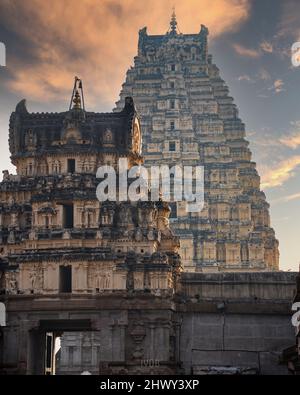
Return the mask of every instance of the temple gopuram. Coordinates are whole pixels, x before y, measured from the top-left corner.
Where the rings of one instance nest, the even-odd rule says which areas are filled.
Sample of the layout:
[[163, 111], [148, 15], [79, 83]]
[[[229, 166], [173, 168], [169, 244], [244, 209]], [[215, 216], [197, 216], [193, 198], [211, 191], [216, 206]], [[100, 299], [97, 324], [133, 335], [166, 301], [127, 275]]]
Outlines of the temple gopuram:
[[252, 161], [248, 142], [245, 138], [245, 126], [238, 115], [238, 110], [229, 91], [208, 51], [208, 29], [202, 25], [199, 34], [183, 34], [178, 32], [175, 14], [173, 13], [169, 31], [164, 35], [149, 35], [146, 27], [139, 31], [138, 53], [134, 60], [134, 66], [128, 70], [115, 111], [120, 111], [124, 104], [125, 96], [133, 96], [140, 116], [143, 133], [143, 151], [146, 165], [160, 164], [189, 166], [202, 165], [205, 171], [205, 208], [199, 213], [188, 213], [184, 202], [172, 203], [171, 225], [181, 241], [180, 253], [185, 271], [240, 271], [279, 270], [278, 242], [270, 225], [269, 207], [264, 192], [260, 190], [260, 178], [256, 169], [256, 164]]
[[[21, 101], [11, 115], [9, 127], [9, 146], [16, 175], [4, 170], [0, 191], [0, 374], [53, 375], [87, 374], [100, 375], [282, 375], [298, 372], [299, 350], [299, 327], [295, 344], [295, 329], [292, 324], [292, 301], [299, 302], [299, 273], [278, 271], [278, 243], [270, 226], [269, 209], [245, 136], [245, 128], [225, 84], [207, 52], [207, 29], [203, 25], [199, 34], [182, 34], [178, 32], [176, 19], [174, 14], [166, 35], [150, 36], [144, 28], [140, 31], [139, 48], [134, 67], [129, 70], [116, 109], [110, 113], [89, 112], [85, 109], [82, 81], [76, 78], [69, 108], [59, 113], [34, 113], [28, 111], [25, 100]], [[145, 156], [146, 166], [153, 164], [204, 166], [205, 206], [200, 213], [188, 213], [184, 202], [167, 202], [162, 199], [99, 201], [97, 191], [102, 178], [97, 171], [107, 165], [120, 175], [119, 160], [126, 160], [129, 169], [142, 164]], [[295, 284], [298, 277], [298, 293], [295, 299]], [[130, 186], [136, 181], [128, 178]]]
[[[0, 231], [1, 243], [0, 266], [0, 287], [10, 312], [8, 318], [9, 329], [3, 334], [5, 367], [13, 366], [13, 373], [47, 374], [80, 373], [84, 367], [98, 374], [100, 361], [130, 361], [132, 371], [141, 365], [140, 358], [151, 359], [157, 354], [165, 365], [157, 370], [173, 372], [175, 345], [164, 343], [165, 337], [174, 337], [175, 325], [172, 320], [172, 302], [181, 268], [178, 239], [169, 228], [170, 207], [162, 201], [99, 201], [95, 193], [100, 180], [96, 178], [97, 169], [104, 165], [113, 166], [118, 174], [118, 160], [126, 157], [129, 168], [142, 162], [140, 122], [131, 97], [127, 97], [123, 111], [116, 113], [93, 113], [85, 111], [82, 104], [81, 81], [76, 79], [70, 110], [62, 113], [29, 113], [24, 100], [18, 104], [10, 119], [9, 142], [12, 163], [16, 166], [17, 175], [10, 175], [6, 170], [0, 186]], [[149, 346], [155, 333], [157, 339], [156, 346]], [[60, 345], [60, 357], [55, 353], [58, 338]], [[97, 350], [101, 330], [101, 357]], [[145, 319], [151, 328], [146, 330]], [[128, 335], [130, 343], [125, 340]]]

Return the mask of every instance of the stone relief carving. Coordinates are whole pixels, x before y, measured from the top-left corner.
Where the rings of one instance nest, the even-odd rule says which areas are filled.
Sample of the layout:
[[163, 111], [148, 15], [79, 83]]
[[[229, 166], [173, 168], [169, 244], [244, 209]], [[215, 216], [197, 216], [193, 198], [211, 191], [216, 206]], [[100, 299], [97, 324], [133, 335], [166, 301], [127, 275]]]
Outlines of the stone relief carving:
[[38, 263], [33, 265], [29, 273], [30, 288], [35, 291], [35, 290], [39, 290], [43, 288], [44, 272], [44, 270], [40, 263], [39, 265]]
[[144, 355], [144, 345], [143, 343], [146, 336], [146, 332], [145, 330], [144, 323], [140, 321], [135, 323], [134, 324], [133, 328], [130, 333], [132, 339], [134, 344], [134, 346], [131, 356], [132, 354], [132, 359], [142, 359]]
[[132, 209], [130, 205], [124, 203], [120, 205], [119, 210], [119, 225], [124, 226], [128, 226], [133, 224], [132, 213]]
[[109, 129], [108, 129], [104, 132], [103, 139], [103, 143], [106, 144], [112, 144], [114, 141], [114, 137], [113, 132]]
[[135, 233], [135, 240], [138, 241], [142, 241], [143, 239], [143, 234], [140, 228], [138, 228]]
[[10, 294], [17, 294], [18, 292], [18, 273], [17, 273], [13, 271], [11, 272], [6, 273], [5, 280], [6, 280], [5, 283], [6, 292]]
[[111, 289], [112, 287], [112, 273], [108, 271], [104, 271], [102, 267], [95, 267], [93, 271], [92, 269], [91, 275], [91, 279], [89, 280], [93, 281], [93, 277], [94, 275], [94, 280], [95, 288], [97, 288], [100, 290], [104, 290]]
[[25, 145], [29, 148], [33, 148], [36, 144], [37, 140], [36, 138], [36, 134], [30, 129], [25, 133]]
[[101, 206], [100, 213], [100, 224], [103, 225], [112, 225], [114, 221], [115, 209], [115, 205], [112, 203], [110, 202], [106, 203], [106, 202]]

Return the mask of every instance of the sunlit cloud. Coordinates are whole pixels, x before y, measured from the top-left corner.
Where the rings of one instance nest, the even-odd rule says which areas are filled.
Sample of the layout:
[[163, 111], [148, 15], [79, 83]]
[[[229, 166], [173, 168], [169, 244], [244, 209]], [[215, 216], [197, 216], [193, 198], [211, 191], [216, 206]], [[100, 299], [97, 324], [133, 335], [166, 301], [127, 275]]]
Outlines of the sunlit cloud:
[[280, 139], [280, 142], [290, 148], [296, 149], [297, 148], [300, 146], [300, 131], [298, 135], [295, 135], [291, 136], [284, 138], [284, 137]]
[[284, 89], [284, 84], [283, 80], [279, 79], [278, 79], [276, 80], [275, 80], [273, 84], [269, 89], [270, 90], [271, 90], [277, 94], [282, 92], [286, 89]]
[[300, 39], [300, 27], [299, 23], [300, 15], [300, 10], [298, 0], [285, 0], [282, 5], [282, 10], [281, 19], [279, 24], [279, 28], [277, 36], [280, 37], [289, 37], [299, 41]]
[[285, 201], [287, 202], [296, 200], [300, 199], [300, 192], [298, 193], [292, 194], [285, 197]]
[[238, 77], [237, 80], [241, 82], [255, 83], [263, 81], [268, 81], [272, 79], [271, 75], [268, 71], [263, 68], [262, 68], [253, 76], [251, 76], [247, 74], [243, 74]]
[[288, 147], [293, 149], [297, 149], [300, 145], [300, 121], [290, 123], [293, 125], [293, 129], [294, 129], [291, 134], [288, 135], [281, 138], [280, 141], [282, 144]]
[[263, 41], [260, 45], [261, 50], [267, 53], [272, 53], [273, 51], [273, 47], [272, 43], [271, 43], [267, 41]]
[[248, 82], [250, 83], [255, 81], [248, 75], [244, 74], [245, 75], [242, 75], [238, 77], [238, 81], [243, 81]]
[[282, 203], [286, 203], [297, 200], [300, 200], [300, 192], [298, 193], [296, 193], [281, 197], [272, 201], [271, 203], [273, 204]]
[[[260, 130], [253, 132], [250, 139], [254, 159], [257, 163], [257, 167], [260, 175], [269, 174], [271, 168], [276, 167], [277, 162], [285, 159], [285, 152], [283, 152], [284, 148], [277, 138], [275, 138], [272, 129], [267, 127], [258, 129]], [[246, 136], [250, 137], [249, 132]]]
[[255, 49], [248, 48], [239, 44], [233, 44], [233, 47], [236, 53], [241, 56], [246, 57], [253, 58], [257, 58], [261, 56], [261, 52]]
[[279, 162], [278, 164], [271, 168], [265, 171], [261, 174], [262, 180], [262, 188], [266, 189], [281, 186], [291, 178], [295, 176], [297, 169], [300, 164], [300, 155], [296, 156], [293, 156], [289, 158]]
[[[168, 30], [170, 17], [173, 5], [175, 4], [179, 30], [184, 33], [196, 33], [200, 31], [200, 25], [205, 24], [210, 30], [210, 40], [224, 33], [236, 30], [250, 15], [250, 0], [191, 0], [187, 1], [173, 0], [152, 0], [151, 2], [130, 0], [82, 0], [76, 4], [70, 0], [54, 0], [50, 2], [35, 0], [20, 2], [16, 0], [2, 0], [0, 20], [6, 29], [19, 36], [29, 45], [27, 59], [12, 58], [9, 70], [11, 76], [6, 85], [13, 92], [39, 102], [47, 102], [65, 99], [70, 91], [73, 78], [76, 74], [84, 80], [87, 104], [91, 107], [112, 106], [114, 101], [118, 99], [119, 91], [127, 70], [132, 63], [137, 50], [138, 30], [146, 25], [150, 34], [163, 34]], [[22, 21], [35, 21], [29, 24]]]

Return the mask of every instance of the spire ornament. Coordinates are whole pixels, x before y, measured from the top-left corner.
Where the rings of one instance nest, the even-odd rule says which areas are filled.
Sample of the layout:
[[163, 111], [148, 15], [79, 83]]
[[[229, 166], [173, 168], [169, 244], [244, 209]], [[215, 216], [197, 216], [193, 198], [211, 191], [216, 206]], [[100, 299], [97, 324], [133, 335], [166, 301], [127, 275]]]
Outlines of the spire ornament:
[[70, 103], [69, 110], [73, 109], [77, 110], [81, 110], [85, 111], [84, 98], [83, 91], [83, 87], [82, 80], [75, 76], [75, 78], [73, 90]]
[[170, 26], [170, 31], [169, 29], [170, 34], [176, 35], [177, 33], [177, 25], [178, 25], [176, 17], [175, 8], [174, 6], [173, 9], [171, 17]]
[[74, 104], [73, 107], [73, 109], [81, 109], [81, 98], [79, 93], [78, 90], [76, 90], [73, 100], [72, 100]]

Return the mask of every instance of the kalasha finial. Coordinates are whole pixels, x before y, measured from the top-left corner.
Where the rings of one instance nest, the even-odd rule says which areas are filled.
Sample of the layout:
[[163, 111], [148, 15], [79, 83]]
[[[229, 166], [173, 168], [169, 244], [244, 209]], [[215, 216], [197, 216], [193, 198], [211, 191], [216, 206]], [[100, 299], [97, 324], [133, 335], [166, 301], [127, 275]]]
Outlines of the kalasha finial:
[[73, 109], [81, 109], [81, 98], [79, 93], [77, 89], [76, 90], [73, 100], [74, 106], [73, 104]]
[[177, 23], [175, 11], [175, 7], [173, 7], [173, 11], [172, 13], [170, 25], [171, 31], [171, 33], [176, 34], [177, 32]]
[[[81, 78], [80, 80], [76, 75], [75, 80], [73, 90], [70, 103], [69, 110], [74, 109], [82, 109], [84, 112], [85, 110], [84, 99], [83, 90], [83, 86]], [[73, 103], [73, 108], [72, 106]]]

